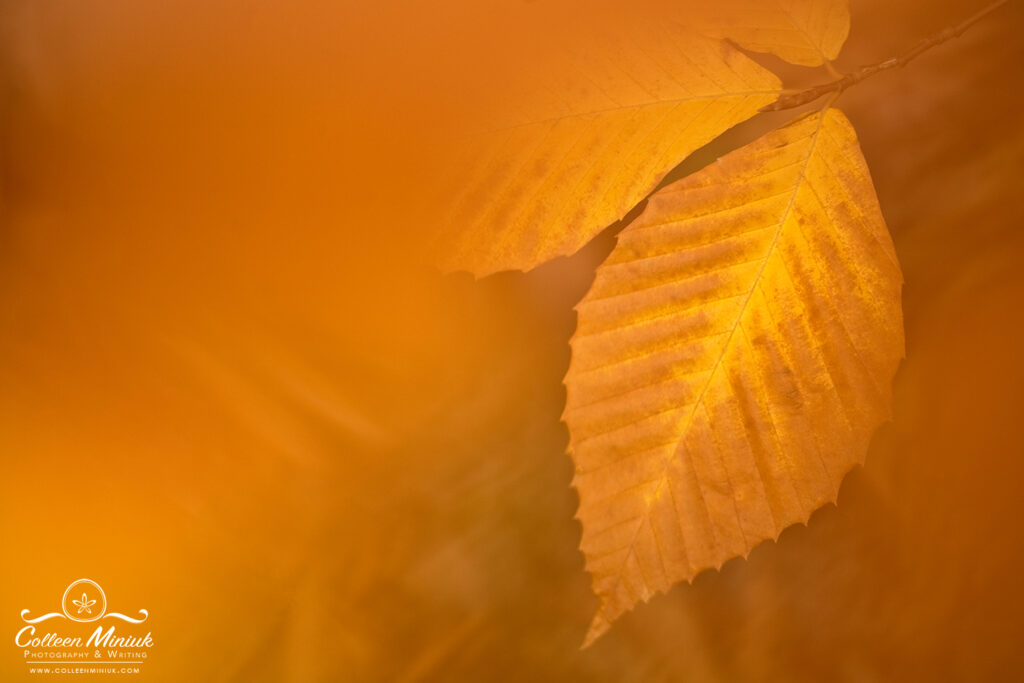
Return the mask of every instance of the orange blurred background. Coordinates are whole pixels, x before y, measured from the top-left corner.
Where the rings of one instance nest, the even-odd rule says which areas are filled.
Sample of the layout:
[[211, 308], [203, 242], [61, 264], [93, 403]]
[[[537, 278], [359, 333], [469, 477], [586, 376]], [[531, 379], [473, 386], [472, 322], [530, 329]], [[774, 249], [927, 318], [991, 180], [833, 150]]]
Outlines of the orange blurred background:
[[[905, 68], [861, 83], [837, 102], [857, 127], [904, 270], [907, 359], [896, 379], [895, 421], [878, 432], [866, 462], [845, 480], [839, 501], [750, 555], [640, 606], [586, 652], [577, 650], [596, 605], [583, 566], [562, 407], [575, 305], [612, 242], [611, 230], [578, 254], [523, 274], [441, 276], [420, 258], [429, 220], [424, 189], [475, 98], [495, 97], [503, 84], [489, 75], [544, 56], [575, 23], [573, 6], [549, 1], [385, 3], [9, 0], [0, 6], [4, 84], [0, 284], [0, 625], [13, 637], [21, 609], [46, 610], [69, 582], [86, 575], [103, 585], [112, 605], [148, 608], [155, 644], [140, 681], [733, 681], [1018, 680], [1024, 657], [1024, 591], [1016, 576], [1024, 556], [1019, 492], [1024, 473], [1019, 391], [1023, 388], [1022, 80], [1024, 8], [1016, 2]], [[844, 71], [883, 59], [974, 12], [979, 3], [854, 0], [851, 35], [837, 66]], [[794, 115], [784, 111], [740, 126], [681, 166], [684, 174]], [[20, 649], [0, 647], [0, 680], [27, 679]], [[818, 83], [824, 75], [757, 56], [792, 85]], [[639, 9], [609, 4], [587, 10], [600, 23]]]

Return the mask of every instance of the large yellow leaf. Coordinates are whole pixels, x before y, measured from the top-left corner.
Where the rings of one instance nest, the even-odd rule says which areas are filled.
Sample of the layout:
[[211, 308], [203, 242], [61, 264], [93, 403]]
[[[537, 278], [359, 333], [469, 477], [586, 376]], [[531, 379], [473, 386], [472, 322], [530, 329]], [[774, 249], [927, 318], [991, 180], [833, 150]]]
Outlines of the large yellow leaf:
[[700, 10], [708, 35], [731, 39], [742, 46], [753, 51], [772, 53], [792, 63], [809, 66], [816, 66], [836, 58], [849, 33], [850, 21], [848, 0], [726, 0], [722, 2], [708, 3]]
[[700, 36], [667, 20], [578, 40], [546, 59], [540, 69], [503, 84], [503, 95], [471, 123], [483, 130], [468, 139], [445, 181], [446, 209], [436, 243], [437, 259], [445, 270], [468, 270], [479, 276], [506, 269], [529, 269], [556, 256], [572, 254], [607, 226], [622, 217], [653, 190], [666, 173], [692, 152], [778, 97], [779, 79], [726, 43]]
[[705, 169], [654, 194], [645, 212], [619, 235], [619, 241], [578, 310], [579, 320], [567, 382], [566, 422], [569, 426], [583, 528], [582, 547], [601, 605], [587, 638], [589, 643], [635, 603], [749, 550], [834, 499], [842, 477], [863, 458], [873, 431], [889, 415], [892, 377], [903, 353], [900, 270], [853, 128], [838, 110], [804, 117], [726, 156]]

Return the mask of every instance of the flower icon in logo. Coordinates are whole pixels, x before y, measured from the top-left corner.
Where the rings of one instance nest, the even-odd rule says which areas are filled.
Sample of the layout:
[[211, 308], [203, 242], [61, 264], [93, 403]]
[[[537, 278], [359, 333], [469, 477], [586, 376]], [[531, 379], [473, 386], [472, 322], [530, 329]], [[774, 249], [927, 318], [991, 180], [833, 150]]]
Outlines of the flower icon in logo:
[[77, 613], [81, 614], [83, 611], [88, 614], [92, 614], [91, 607], [97, 602], [94, 600], [89, 600], [86, 593], [83, 593], [81, 600], [72, 600], [73, 604], [78, 607]]
[[[88, 579], [79, 579], [67, 587], [62, 598], [62, 607], [63, 613], [68, 619], [78, 622], [91, 622], [102, 618], [107, 612], [108, 605], [105, 593], [97, 583]], [[74, 597], [81, 595], [80, 599]]]

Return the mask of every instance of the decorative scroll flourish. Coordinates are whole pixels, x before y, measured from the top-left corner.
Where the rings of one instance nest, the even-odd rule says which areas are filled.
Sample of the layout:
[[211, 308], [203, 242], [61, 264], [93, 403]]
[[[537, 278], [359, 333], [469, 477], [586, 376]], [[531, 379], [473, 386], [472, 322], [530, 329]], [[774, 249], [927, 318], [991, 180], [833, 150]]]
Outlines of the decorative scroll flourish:
[[60, 618], [64, 619], [68, 618], [64, 614], [56, 612], [48, 613], [33, 619], [28, 619], [26, 615], [31, 611], [27, 609], [23, 609], [21, 612], [21, 617], [26, 624], [35, 624], [54, 618]]
[[146, 609], [140, 609], [139, 613], [143, 617], [140, 619], [136, 619], [120, 613], [112, 612], [107, 613], [103, 618], [116, 618], [134, 624], [140, 624], [144, 622], [148, 619], [149, 614]]

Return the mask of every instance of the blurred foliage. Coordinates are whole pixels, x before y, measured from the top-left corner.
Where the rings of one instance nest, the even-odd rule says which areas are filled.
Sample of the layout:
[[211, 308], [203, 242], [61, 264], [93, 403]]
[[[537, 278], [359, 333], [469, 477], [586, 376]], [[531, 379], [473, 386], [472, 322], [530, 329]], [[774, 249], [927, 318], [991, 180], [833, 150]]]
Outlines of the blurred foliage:
[[[1019, 507], [1024, 427], [1017, 410], [1024, 372], [1018, 341], [1024, 331], [1021, 217], [1023, 9], [1018, 2], [906, 68], [866, 82], [838, 100], [856, 126], [903, 266], [907, 359], [896, 377], [894, 422], [877, 433], [865, 465], [846, 477], [838, 501], [780, 538], [633, 611], [587, 651], [577, 649], [596, 605], [583, 564], [565, 426], [559, 422], [576, 304], [612, 243], [612, 229], [578, 254], [521, 274], [443, 276], [415, 264], [415, 216], [405, 215], [396, 189], [430, 171], [397, 95], [361, 70], [385, 9], [350, 6], [332, 23], [297, 6], [12, 2], [3, 5], [6, 82], [3, 224], [0, 228], [0, 443], [4, 469], [0, 493], [1, 614], [13, 616], [84, 573], [150, 613], [157, 647], [143, 679], [270, 681], [736, 681], [1017, 680], [1021, 669], [1024, 599], [1017, 577], [1024, 546]], [[838, 65], [844, 71], [891, 54], [977, 9], [967, 1], [896, 3], [854, 2], [850, 38]], [[753, 121], [697, 155], [706, 162], [786, 119], [773, 114]], [[4, 681], [25, 675], [13, 647], [0, 660]], [[818, 79], [760, 56], [797, 86]], [[379, 69], [406, 68], [401, 49], [380, 55]], [[412, 29], [396, 44], [417, 55]]]

